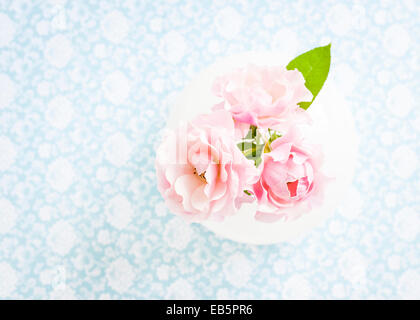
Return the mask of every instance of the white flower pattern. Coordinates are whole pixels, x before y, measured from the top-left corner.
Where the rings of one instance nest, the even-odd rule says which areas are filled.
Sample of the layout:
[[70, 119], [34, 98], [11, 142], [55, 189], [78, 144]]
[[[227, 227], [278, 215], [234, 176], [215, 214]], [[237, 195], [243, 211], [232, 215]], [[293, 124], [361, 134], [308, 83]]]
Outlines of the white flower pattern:
[[[0, 298], [72, 299], [217, 298], [270, 299], [319, 298], [347, 299], [351, 298], [420, 299], [419, 252], [419, 141], [420, 115], [416, 104], [419, 99], [419, 1], [249, 1], [245, 0], [221, 1], [53, 1], [29, 2], [0, 0]], [[325, 224], [294, 241], [262, 247], [235, 243], [220, 238], [199, 225], [187, 225], [169, 212], [156, 188], [154, 168], [155, 146], [162, 134], [169, 108], [177, 95], [194, 75], [223, 56], [244, 51], [278, 50], [291, 56], [331, 42], [333, 59], [329, 81], [334, 81], [350, 103], [360, 137], [359, 158], [353, 184], [341, 205]]]

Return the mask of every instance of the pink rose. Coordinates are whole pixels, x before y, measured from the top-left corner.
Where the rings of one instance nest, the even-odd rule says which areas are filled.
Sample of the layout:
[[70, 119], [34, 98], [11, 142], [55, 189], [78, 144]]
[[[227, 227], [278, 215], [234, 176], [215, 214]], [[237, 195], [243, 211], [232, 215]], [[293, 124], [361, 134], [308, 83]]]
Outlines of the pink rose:
[[250, 190], [252, 186], [258, 179], [258, 172], [252, 160], [248, 160], [238, 148], [234, 139], [234, 125], [231, 115], [227, 111], [219, 110], [207, 115], [198, 116], [190, 123], [180, 126], [178, 130], [170, 135], [164, 137], [164, 141], [157, 150], [156, 167], [158, 182], [158, 188], [170, 209], [192, 221], [197, 221], [209, 218], [223, 220], [224, 216], [233, 214], [238, 210], [242, 202], [253, 200], [251, 196], [245, 194], [244, 190]]
[[312, 101], [312, 95], [305, 85], [305, 80], [301, 73], [297, 70], [288, 70], [282, 67], [264, 67], [249, 65], [248, 67], [236, 70], [215, 80], [212, 91], [215, 95], [222, 98], [222, 102], [214, 106], [214, 110], [225, 109], [231, 113], [236, 125], [243, 123], [256, 126], [260, 128], [270, 128], [284, 132], [293, 124], [309, 120], [303, 109], [298, 106], [298, 102], [308, 101]]
[[324, 185], [327, 179], [320, 171], [320, 167], [322, 162], [322, 157], [318, 146], [309, 145], [304, 142], [301, 134], [296, 127], [291, 127], [289, 131], [284, 136], [274, 140], [271, 144], [271, 151], [264, 155], [264, 165], [260, 179], [253, 187], [254, 193], [258, 201], [258, 208], [255, 219], [267, 222], [272, 222], [281, 218], [290, 219], [296, 219], [303, 213], [311, 209], [312, 204], [320, 203], [322, 200]]

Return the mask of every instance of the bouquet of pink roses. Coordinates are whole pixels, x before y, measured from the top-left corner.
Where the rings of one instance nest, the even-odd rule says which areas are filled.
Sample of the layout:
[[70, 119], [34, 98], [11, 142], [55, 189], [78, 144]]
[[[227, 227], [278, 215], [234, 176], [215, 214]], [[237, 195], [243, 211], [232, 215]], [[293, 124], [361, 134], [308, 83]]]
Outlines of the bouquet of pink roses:
[[180, 215], [191, 221], [201, 221], [207, 219], [222, 220], [227, 216], [235, 214], [243, 203], [256, 201], [259, 205], [254, 218], [266, 222], [273, 222], [282, 219], [295, 219], [305, 212], [309, 212], [313, 205], [322, 201], [324, 185], [327, 179], [320, 170], [322, 163], [321, 146], [309, 144], [300, 126], [310, 124], [310, 117], [305, 111], [311, 104], [321, 89], [328, 75], [330, 64], [330, 45], [314, 49], [299, 56], [293, 60], [285, 67], [267, 67], [251, 65], [233, 71], [215, 79], [212, 91], [221, 100], [213, 108], [212, 113], [200, 115], [190, 122], [182, 125], [168, 135], [157, 149], [156, 168], [159, 190], [171, 211]]

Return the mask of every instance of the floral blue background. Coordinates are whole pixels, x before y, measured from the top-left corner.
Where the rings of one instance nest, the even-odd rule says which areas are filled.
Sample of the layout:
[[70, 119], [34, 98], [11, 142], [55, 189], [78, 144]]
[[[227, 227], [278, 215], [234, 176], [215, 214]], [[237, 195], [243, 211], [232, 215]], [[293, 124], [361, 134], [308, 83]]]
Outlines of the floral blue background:
[[[420, 231], [418, 158], [419, 154], [419, 64], [420, 4], [417, 0], [383, 1], [134, 1], [64, 0], [46, 1], [0, 0], [0, 298], [71, 299], [142, 298], [239, 298], [243, 299], [336, 298], [420, 298]], [[267, 246], [251, 246], [220, 239], [199, 225], [188, 225], [167, 210], [157, 190], [154, 172], [154, 149], [169, 108], [177, 94], [196, 73], [220, 57], [234, 53], [253, 50], [281, 50], [294, 55], [332, 41], [332, 68], [328, 81], [334, 81], [349, 101], [360, 137], [359, 156], [354, 182], [343, 202], [330, 219], [307, 235], [290, 242]]]

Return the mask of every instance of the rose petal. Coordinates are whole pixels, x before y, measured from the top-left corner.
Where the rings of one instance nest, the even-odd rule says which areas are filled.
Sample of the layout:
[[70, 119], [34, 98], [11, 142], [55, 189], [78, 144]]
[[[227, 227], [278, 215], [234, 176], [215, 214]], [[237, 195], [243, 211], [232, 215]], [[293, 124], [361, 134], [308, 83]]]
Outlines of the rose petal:
[[205, 185], [200, 185], [192, 194], [191, 199], [191, 203], [193, 207], [197, 210], [201, 212], [207, 212], [209, 208], [209, 200], [206, 195], [204, 191]]
[[274, 142], [281, 139], [281, 137], [273, 142], [272, 147], [273, 148], [269, 155], [273, 160], [281, 162], [283, 162], [287, 161], [290, 155], [290, 151], [292, 147], [292, 143], [280, 143], [276, 145], [273, 146]]
[[181, 196], [182, 196], [183, 201], [182, 202], [185, 209], [190, 212], [194, 212], [194, 208], [191, 206], [190, 199], [191, 195], [199, 186], [203, 184], [203, 183], [196, 175], [192, 174], [187, 174], [189, 175], [184, 175], [179, 177], [175, 182], [174, 187], [175, 185], [175, 191]]

